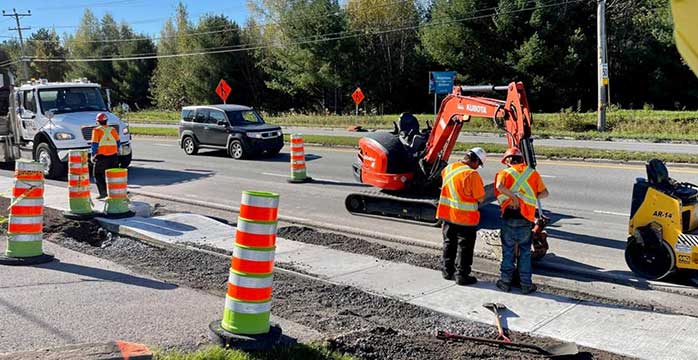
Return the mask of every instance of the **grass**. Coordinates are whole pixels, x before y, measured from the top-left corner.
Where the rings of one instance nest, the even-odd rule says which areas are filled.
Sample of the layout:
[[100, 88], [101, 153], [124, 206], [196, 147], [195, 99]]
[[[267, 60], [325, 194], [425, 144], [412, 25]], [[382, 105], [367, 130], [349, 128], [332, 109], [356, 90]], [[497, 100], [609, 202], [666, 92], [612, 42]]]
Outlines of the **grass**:
[[354, 358], [333, 352], [320, 345], [310, 345], [298, 344], [291, 347], [279, 348], [263, 352], [247, 353], [242, 351], [211, 346], [192, 352], [186, 353], [175, 351], [156, 352], [154, 359], [157, 360], [264, 360], [269, 359], [312, 360], [351, 360]]
[[[565, 147], [536, 146], [535, 150], [537, 155], [557, 159], [602, 159], [624, 161], [634, 160], [639, 161], [646, 161], [653, 158], [658, 158], [668, 162], [679, 163], [698, 163], [698, 155], [673, 153], [628, 151], [620, 150], [611, 150]], [[346, 136], [304, 135], [305, 144], [310, 144], [330, 147], [337, 146], [356, 147], [358, 143], [358, 138]], [[177, 136], [177, 129], [169, 128], [139, 127], [132, 127], [131, 132], [136, 135], [155, 136]], [[500, 154], [506, 152], [507, 146], [502, 144], [480, 143], [457, 143], [454, 149], [460, 152], [476, 146], [482, 147], [489, 153], [496, 153]], [[284, 134], [285, 142], [289, 142], [289, 134]]]
[[[651, 141], [698, 141], [698, 111], [610, 110], [607, 116], [607, 131], [603, 133], [596, 132], [596, 113], [582, 113], [566, 110], [558, 113], [546, 113], [534, 114], [534, 135], [541, 137], [566, 137], [578, 139], [595, 139], [606, 140], [614, 138], [627, 139], [637, 139]], [[396, 114], [386, 115], [348, 116], [287, 114], [278, 116], [267, 116], [266, 120], [270, 123], [285, 126], [338, 127], [342, 128], [355, 125], [360, 125], [366, 128], [392, 128], [392, 122], [399, 118]], [[129, 121], [136, 123], [160, 123], [170, 124], [179, 122], [179, 112], [147, 110], [129, 114]], [[491, 119], [474, 118], [463, 126], [463, 131], [478, 132], [501, 132], [494, 128]], [[423, 124], [427, 120], [433, 120], [433, 114], [416, 114]]]

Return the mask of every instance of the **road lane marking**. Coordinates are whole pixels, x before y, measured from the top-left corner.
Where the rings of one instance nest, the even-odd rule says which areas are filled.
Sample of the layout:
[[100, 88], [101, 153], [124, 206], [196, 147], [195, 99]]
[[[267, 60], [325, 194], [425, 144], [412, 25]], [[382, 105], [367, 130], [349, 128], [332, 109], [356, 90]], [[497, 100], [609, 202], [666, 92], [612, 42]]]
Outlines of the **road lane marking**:
[[[544, 161], [537, 161], [538, 164], [552, 165], [573, 167], [590, 168], [616, 169], [631, 170], [640, 170], [644, 171], [647, 169], [643, 166], [639, 166], [619, 164], [602, 164], [594, 163], [574, 162], [555, 160], [548, 160]], [[672, 173], [698, 174], [698, 169], [681, 168], [675, 167], [669, 170]]]
[[631, 215], [628, 213], [624, 213], [608, 211], [596, 210], [595, 210], [592, 212], [599, 214], [614, 215], [619, 216], [628, 217]]
[[543, 178], [557, 178], [557, 176], [549, 175], [539, 175]]
[[153, 145], [167, 147], [175, 147], [175, 145], [173, 144], [168, 144], [156, 143], [152, 143]]

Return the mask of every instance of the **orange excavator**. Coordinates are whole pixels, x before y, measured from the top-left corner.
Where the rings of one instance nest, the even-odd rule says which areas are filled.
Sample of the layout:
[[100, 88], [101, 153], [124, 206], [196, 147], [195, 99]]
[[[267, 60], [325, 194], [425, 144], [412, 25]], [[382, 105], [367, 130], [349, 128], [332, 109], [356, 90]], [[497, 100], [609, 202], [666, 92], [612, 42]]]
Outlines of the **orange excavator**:
[[[520, 148], [528, 165], [535, 168], [536, 162], [531, 133], [532, 119], [523, 83], [513, 82], [506, 86], [483, 85], [477, 86], [455, 86], [442, 102], [433, 127], [428, 121], [425, 129], [420, 129], [418, 120], [410, 113], [402, 113], [392, 132], [376, 132], [359, 140], [358, 162], [353, 164], [353, 171], [356, 181], [376, 187], [372, 190], [349, 194], [345, 200], [346, 209], [353, 214], [366, 214], [383, 217], [397, 218], [424, 223], [437, 224], [436, 213], [441, 183], [441, 171], [447, 164], [463, 125], [473, 117], [491, 118], [497, 128], [505, 131], [509, 147]], [[539, 214], [533, 232], [534, 258], [542, 257], [548, 248], [544, 229], [548, 221], [538, 203]], [[485, 97], [463, 95], [467, 93], [490, 93], [507, 92], [504, 100]]]
[[[507, 86], [455, 86], [442, 102], [433, 127], [428, 121], [425, 129], [420, 130], [418, 120], [410, 113], [402, 113], [392, 132], [376, 132], [359, 140], [358, 162], [352, 165], [356, 181], [379, 188], [348, 195], [345, 201], [346, 209], [353, 214], [367, 214], [430, 223], [438, 223], [435, 217], [441, 180], [441, 171], [447, 164], [463, 125], [473, 117], [492, 118], [495, 126], [505, 131], [510, 147], [517, 147], [523, 152], [527, 165], [535, 167], [535, 157], [531, 135], [531, 116], [523, 83], [514, 81]], [[506, 92], [506, 100], [463, 95], [467, 93], [489, 93]]]

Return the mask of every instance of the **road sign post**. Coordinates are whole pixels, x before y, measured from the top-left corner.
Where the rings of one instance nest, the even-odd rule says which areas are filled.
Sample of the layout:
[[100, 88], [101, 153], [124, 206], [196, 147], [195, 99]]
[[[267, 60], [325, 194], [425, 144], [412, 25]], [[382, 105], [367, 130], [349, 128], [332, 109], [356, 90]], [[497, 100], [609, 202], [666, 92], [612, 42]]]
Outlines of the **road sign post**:
[[429, 72], [429, 93], [434, 93], [434, 114], [436, 115], [438, 108], [438, 94], [446, 94], [451, 93], [454, 83], [456, 73], [451, 71], [445, 72]]
[[356, 107], [355, 113], [357, 117], [358, 115], [358, 107], [361, 102], [365, 99], [365, 97], [362, 91], [358, 86], [355, 91], [352, 94], [352, 98], [355, 103]]
[[229, 86], [225, 80], [221, 79], [218, 84], [216, 88], [216, 92], [223, 102], [225, 104], [227, 103], [227, 99], [229, 96], [231, 91], [231, 87]]

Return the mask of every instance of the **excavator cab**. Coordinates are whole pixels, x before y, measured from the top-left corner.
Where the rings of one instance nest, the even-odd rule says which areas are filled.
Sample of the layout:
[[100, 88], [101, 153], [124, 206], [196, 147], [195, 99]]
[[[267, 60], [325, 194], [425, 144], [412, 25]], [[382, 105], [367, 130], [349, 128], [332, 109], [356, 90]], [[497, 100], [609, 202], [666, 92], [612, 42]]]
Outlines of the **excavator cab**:
[[648, 279], [661, 279], [676, 270], [698, 270], [698, 185], [679, 182], [671, 178], [664, 162], [658, 159], [652, 159], [646, 163], [647, 178], [637, 178], [633, 188], [629, 226], [629, 236], [625, 252], [626, 263], [633, 272]]

